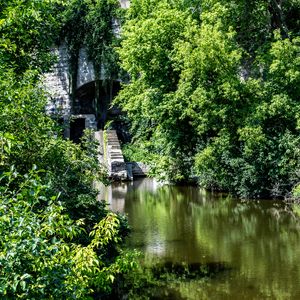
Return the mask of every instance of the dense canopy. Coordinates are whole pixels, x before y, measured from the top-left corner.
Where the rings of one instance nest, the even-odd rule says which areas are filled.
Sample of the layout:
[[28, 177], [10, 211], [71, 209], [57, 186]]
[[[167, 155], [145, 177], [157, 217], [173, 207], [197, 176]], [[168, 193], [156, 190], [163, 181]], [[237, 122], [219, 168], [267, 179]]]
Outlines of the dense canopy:
[[300, 1], [259, 0], [250, 2], [241, 0], [163, 1], [131, 1], [126, 21], [122, 29], [122, 44], [118, 51], [122, 66], [131, 75], [131, 80], [120, 93], [117, 102], [127, 113], [132, 123], [133, 142], [139, 147], [130, 146], [126, 149], [129, 154], [148, 158], [155, 172], [166, 179], [180, 181], [195, 175], [202, 187], [230, 191], [244, 197], [283, 197], [299, 180], [299, 144], [300, 46], [299, 27]]

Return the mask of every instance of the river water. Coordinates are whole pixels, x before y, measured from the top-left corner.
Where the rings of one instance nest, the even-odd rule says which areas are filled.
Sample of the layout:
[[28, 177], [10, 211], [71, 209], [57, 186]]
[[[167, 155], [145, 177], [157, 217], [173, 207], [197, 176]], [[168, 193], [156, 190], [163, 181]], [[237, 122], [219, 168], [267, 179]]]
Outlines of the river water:
[[282, 202], [270, 201], [244, 201], [230, 198], [225, 195], [210, 193], [193, 186], [162, 186], [152, 179], [143, 179], [129, 183], [115, 184], [107, 188], [105, 192], [105, 198], [109, 203], [112, 210], [127, 213], [132, 232], [128, 242], [128, 247], [137, 249], [145, 254], [145, 263], [150, 265], [159, 262], [185, 263], [190, 264], [198, 263], [202, 264], [219, 263], [226, 264], [227, 270], [205, 279], [184, 280], [176, 286], [177, 299], [300, 299], [300, 221], [287, 210]]

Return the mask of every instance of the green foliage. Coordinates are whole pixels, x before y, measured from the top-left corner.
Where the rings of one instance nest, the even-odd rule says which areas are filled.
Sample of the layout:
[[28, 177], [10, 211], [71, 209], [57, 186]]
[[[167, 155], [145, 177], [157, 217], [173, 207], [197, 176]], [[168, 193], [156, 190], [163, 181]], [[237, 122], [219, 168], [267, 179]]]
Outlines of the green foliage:
[[79, 214], [85, 214], [85, 210], [80, 210], [80, 203], [82, 203], [82, 197], [84, 197], [86, 202], [93, 202], [96, 207], [95, 198], [95, 194], [91, 188], [93, 180], [104, 180], [105, 174], [104, 170], [98, 162], [96, 150], [97, 146], [91, 137], [91, 132], [85, 137], [82, 146], [85, 150], [83, 152], [81, 147], [61, 138], [61, 131], [50, 117], [45, 114], [45, 110], [46, 98], [41, 88], [35, 86], [35, 73], [31, 72], [26, 72], [22, 79], [15, 79], [13, 71], [6, 69], [6, 73], [1, 73], [0, 80], [1, 91], [0, 114], [1, 118], [0, 129], [3, 145], [1, 153], [1, 164], [0, 168], [4, 170], [11, 165], [14, 165], [18, 170], [24, 174], [35, 164], [39, 169], [43, 169], [47, 171], [46, 178], [55, 194], [61, 193], [61, 198], [65, 205], [69, 206], [69, 212], [77, 218]]
[[124, 157], [124, 159], [128, 162], [134, 162], [132, 161], [139, 162], [148, 162], [149, 160], [149, 153], [144, 149], [140, 147], [136, 146], [132, 144], [124, 144], [122, 147], [122, 153]]
[[[149, 157], [154, 157], [153, 169], [157, 176], [178, 181], [197, 174], [201, 186], [208, 188], [231, 191], [244, 197], [282, 197], [299, 181], [299, 106], [298, 102], [299, 90], [299, 28], [297, 21], [299, 6], [293, 1], [288, 1], [282, 7], [278, 1], [238, 1], [206, 0], [192, 4], [188, 1], [145, 1], [132, 1], [122, 33], [122, 44], [118, 51], [122, 62], [122, 66], [131, 76], [131, 82], [125, 85], [116, 101], [127, 113], [132, 123], [133, 144], [138, 145], [149, 153]], [[292, 16], [294, 23], [289, 27], [292, 22], [287, 20], [286, 16]]]
[[294, 204], [292, 208], [293, 212], [299, 217], [300, 217], [300, 208], [298, 204]]
[[120, 227], [120, 221], [115, 214], [110, 213], [94, 226], [90, 234], [92, 239], [86, 247], [75, 243], [77, 237], [84, 230], [82, 226], [84, 222], [81, 218], [75, 222], [70, 218], [56, 196], [47, 197], [49, 187], [42, 184], [40, 174], [33, 170], [22, 178], [13, 167], [10, 172], [6, 173], [1, 177], [0, 208], [0, 226], [2, 237], [0, 244], [0, 295], [6, 299], [31, 299], [35, 298], [42, 299], [90, 299], [90, 295], [95, 292], [109, 292], [116, 276], [120, 273], [125, 273], [131, 270], [134, 265], [133, 257], [120, 253], [119, 257], [109, 263], [105, 262], [103, 255], [106, 251], [105, 249], [113, 243], [117, 244], [121, 241], [118, 234]]
[[113, 78], [117, 78], [119, 69], [117, 63], [117, 58], [114, 47], [118, 42], [118, 39], [114, 32], [119, 24], [117, 23], [121, 21], [122, 12], [119, 7], [119, 2], [116, 0], [99, 0], [95, 1], [83, 0], [73, 0], [68, 6], [64, 14], [64, 25], [61, 32], [62, 38], [66, 40], [68, 46], [71, 53], [71, 64], [75, 64], [80, 48], [85, 47], [90, 59], [93, 61], [97, 75], [100, 79], [101, 73], [101, 65], [104, 66], [105, 76], [108, 79]]
[[57, 38], [59, 30], [61, 17], [60, 13], [64, 3], [64, 0], [45, 0], [37, 1], [33, 0], [27, 1], [20, 1], [16, 0], [6, 1], [0, 0], [0, 52], [1, 58], [4, 58], [6, 64], [16, 69], [18, 74], [22, 73], [30, 68], [45, 71], [51, 66], [52, 58], [49, 49]]
[[100, 73], [101, 63], [105, 68], [105, 78], [118, 78], [117, 58], [114, 49], [114, 47], [117, 41], [114, 31], [118, 25], [120, 14], [118, 10], [119, 6], [119, 2], [116, 0], [100, 0], [102, 1], [89, 2], [88, 11], [86, 18], [86, 34], [85, 38], [88, 54], [94, 63], [98, 68]]
[[105, 99], [100, 98], [100, 79], [103, 80], [101, 84], [110, 90], [112, 81], [119, 78], [120, 69], [118, 65], [118, 57], [114, 47], [119, 43], [118, 33], [117, 31], [122, 20], [122, 11], [118, 0], [71, 0], [64, 13], [64, 24], [61, 30], [61, 40], [66, 41], [70, 56], [71, 84], [71, 95], [73, 98], [74, 105], [73, 109], [76, 111], [75, 97], [77, 85], [77, 79], [79, 51], [83, 48], [86, 50], [89, 58], [94, 63], [95, 77], [95, 98], [94, 105], [96, 117], [101, 119], [104, 124], [106, 117], [106, 112], [108, 104]]
[[300, 197], [300, 185], [296, 185], [298, 186], [294, 187], [293, 192], [292, 190], [293, 194], [293, 197], [298, 198]]
[[[46, 101], [43, 91], [35, 85], [36, 72], [31, 71], [27, 71], [21, 79], [16, 77], [14, 72], [10, 69], [5, 68], [1, 65], [0, 85], [1, 89], [0, 94], [1, 99], [0, 106], [0, 114], [1, 118], [0, 125], [0, 131], [5, 138], [10, 140], [9, 149], [6, 149], [6, 155], [9, 155], [9, 161], [2, 161], [0, 165], [9, 165], [13, 163], [21, 170], [27, 170], [31, 168], [34, 163], [38, 161], [38, 157], [44, 140], [48, 139], [49, 135], [54, 133], [53, 121], [44, 113]], [[22, 157], [19, 156], [22, 152]]]
[[2, 34], [0, 45], [0, 208], [0, 228], [2, 236], [0, 243], [0, 297], [6, 299], [90, 299], [94, 295], [105, 295], [111, 293], [114, 282], [118, 277], [134, 268], [134, 254], [122, 252], [120, 247], [124, 238], [128, 233], [128, 225], [125, 217], [111, 213], [107, 208], [105, 203], [97, 200], [97, 192], [93, 187], [95, 181], [106, 181], [106, 174], [97, 157], [97, 145], [91, 132], [86, 132], [80, 145], [76, 145], [62, 138], [62, 128], [44, 111], [47, 99], [39, 81], [41, 72], [46, 70], [54, 61], [48, 52], [57, 35], [61, 20], [64, 1], [31, 1], [0, 1], [0, 30]]
[[[177, 40], [184, 39], [184, 28], [193, 22], [186, 12], [179, 10], [167, 1], [154, 2], [148, 1], [138, 2], [132, 2], [127, 15], [134, 17], [126, 22], [122, 30], [123, 36], [122, 46], [118, 51], [121, 59], [123, 68], [130, 73], [131, 79], [130, 84], [126, 85], [116, 100], [127, 113], [132, 122], [132, 132], [137, 143], [148, 152], [153, 153], [163, 162], [169, 161], [174, 170], [164, 170], [169, 174], [174, 174], [174, 179], [181, 179], [186, 175], [174, 169], [186, 170], [181, 166], [185, 163], [182, 153], [190, 153], [192, 150], [184, 132], [193, 131], [188, 118], [182, 117], [174, 100], [173, 94], [179, 79], [180, 64], [175, 58]], [[152, 161], [157, 163], [155, 168], [161, 168], [157, 160]]]

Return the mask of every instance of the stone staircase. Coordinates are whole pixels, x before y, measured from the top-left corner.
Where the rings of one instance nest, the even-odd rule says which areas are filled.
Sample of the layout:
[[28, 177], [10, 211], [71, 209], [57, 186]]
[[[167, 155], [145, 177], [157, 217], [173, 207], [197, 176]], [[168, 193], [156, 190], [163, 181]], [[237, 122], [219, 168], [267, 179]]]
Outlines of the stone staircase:
[[120, 143], [115, 130], [110, 130], [104, 131], [100, 130], [95, 132], [95, 139], [99, 142], [98, 153], [98, 159], [100, 163], [106, 166], [109, 176], [112, 180], [119, 181], [132, 180], [138, 177], [146, 177], [149, 171], [149, 167], [145, 164], [140, 162], [125, 162], [120, 145]]
[[128, 178], [127, 170], [126, 166], [118, 138], [115, 130], [107, 130], [105, 134], [104, 142], [105, 144], [104, 149], [105, 147], [105, 155], [104, 155], [108, 171], [109, 177], [114, 180], [127, 180], [132, 178]]

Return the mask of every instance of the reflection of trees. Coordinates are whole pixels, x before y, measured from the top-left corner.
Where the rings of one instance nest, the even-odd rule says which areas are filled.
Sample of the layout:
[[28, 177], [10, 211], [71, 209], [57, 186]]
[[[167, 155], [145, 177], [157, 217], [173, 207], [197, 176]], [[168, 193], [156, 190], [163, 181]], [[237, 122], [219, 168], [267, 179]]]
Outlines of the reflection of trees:
[[[252, 202], [244, 203], [229, 201], [216, 204], [210, 203], [204, 206], [194, 206], [195, 225], [198, 239], [203, 243], [209, 245], [210, 250], [216, 257], [220, 257], [231, 264], [238, 269], [236, 280], [245, 282], [264, 295], [276, 298], [280, 295], [284, 295], [288, 290], [291, 293], [296, 293], [300, 277], [299, 260], [299, 241], [300, 236], [299, 223], [273, 205], [269, 202], [254, 203]], [[235, 285], [229, 287], [235, 289]], [[290, 299], [288, 296], [282, 299]]]
[[[142, 246], [146, 253], [146, 259], [150, 260], [159, 257], [166, 260], [194, 262], [225, 261], [234, 267], [229, 277], [222, 278], [223, 282], [215, 282], [214, 290], [219, 289], [218, 294], [223, 295], [238, 295], [243, 288], [250, 287], [246, 294], [255, 297], [265, 298], [269, 297], [286, 299], [296, 297], [300, 278], [299, 257], [299, 246], [300, 236], [299, 223], [281, 210], [274, 202], [244, 202], [227, 198], [217, 201], [222, 196], [209, 194], [194, 187], [163, 186], [152, 191], [148, 189], [131, 190], [126, 196], [125, 209], [129, 216], [131, 225], [134, 229], [132, 244]], [[210, 291], [209, 284], [201, 289], [201, 294], [196, 292], [198, 298], [205, 299], [205, 293]]]
[[199, 261], [198, 255], [204, 251], [195, 247], [195, 234], [192, 216], [192, 203], [196, 203], [200, 201], [208, 201], [205, 193], [201, 197], [201, 191], [194, 187], [190, 187], [162, 186], [153, 192], [149, 192], [144, 190], [133, 190], [127, 194], [126, 206], [125, 209], [129, 216], [130, 222], [135, 231], [134, 240], [134, 245], [144, 245], [148, 250], [148, 259], [151, 252], [164, 257], [179, 261]]

